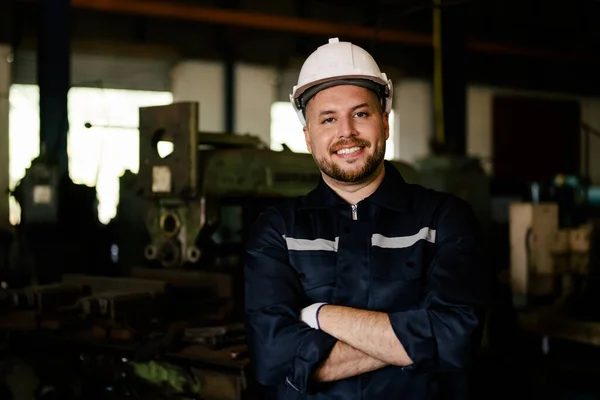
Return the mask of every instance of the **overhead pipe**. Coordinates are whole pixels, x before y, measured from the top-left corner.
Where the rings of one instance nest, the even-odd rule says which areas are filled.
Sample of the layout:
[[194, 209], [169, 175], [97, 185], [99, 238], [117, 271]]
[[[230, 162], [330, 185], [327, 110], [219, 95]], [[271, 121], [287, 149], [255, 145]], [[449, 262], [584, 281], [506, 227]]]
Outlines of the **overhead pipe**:
[[430, 45], [432, 35], [388, 29], [379, 29], [349, 24], [343, 24], [299, 18], [280, 16], [244, 11], [213, 8], [161, 1], [115, 0], [73, 0], [71, 5], [75, 8], [88, 9], [98, 11], [177, 19], [241, 27], [319, 35], [332, 36], [337, 35], [350, 38], [361, 39], [376, 39], [384, 41], [416, 45]]
[[[183, 20], [266, 30], [291, 32], [310, 35], [337, 36], [352, 39], [374, 40], [385, 42], [417, 46], [433, 46], [433, 38], [431, 34], [422, 33], [393, 29], [381, 29], [357, 25], [310, 19], [281, 16], [237, 10], [229, 10], [162, 1], [141, 0], [71, 0], [72, 7], [103, 12], [137, 15], [152, 17]], [[476, 41], [472, 40], [467, 42], [466, 48], [474, 52], [495, 55], [518, 56], [557, 61], [569, 61], [588, 62], [600, 64], [600, 58], [583, 52], [557, 52], [545, 49], [535, 48], [527, 48], [485, 41]]]

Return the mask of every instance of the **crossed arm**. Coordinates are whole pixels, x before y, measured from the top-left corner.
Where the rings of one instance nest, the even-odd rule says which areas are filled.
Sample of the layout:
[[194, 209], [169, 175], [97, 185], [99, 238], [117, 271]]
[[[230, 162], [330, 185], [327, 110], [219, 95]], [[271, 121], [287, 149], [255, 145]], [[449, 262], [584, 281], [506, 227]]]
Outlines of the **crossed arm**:
[[327, 359], [320, 364], [316, 369], [311, 378], [318, 382], [330, 382], [340, 380], [359, 375], [382, 368], [388, 365], [384, 362], [370, 356], [360, 351], [341, 341], [337, 341]]
[[328, 358], [317, 368], [313, 377], [318, 381], [324, 382], [338, 380], [358, 375], [390, 365], [403, 366], [410, 365], [412, 361], [392, 329], [388, 315], [383, 313], [333, 305], [326, 305], [320, 308], [318, 315], [320, 329], [338, 339]]

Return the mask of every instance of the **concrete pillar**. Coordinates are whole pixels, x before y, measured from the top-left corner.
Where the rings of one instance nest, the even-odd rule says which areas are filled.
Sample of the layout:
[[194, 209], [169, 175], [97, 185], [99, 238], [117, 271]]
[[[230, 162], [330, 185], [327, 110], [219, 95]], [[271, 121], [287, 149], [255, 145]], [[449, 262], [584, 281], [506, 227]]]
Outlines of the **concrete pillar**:
[[429, 149], [428, 141], [431, 136], [433, 123], [432, 90], [431, 83], [426, 81], [414, 80], [404, 80], [395, 85], [395, 96], [394, 103], [396, 131], [397, 135], [395, 139], [395, 143], [396, 149], [395, 154], [397, 159], [411, 163], [430, 154]]
[[237, 64], [235, 69], [236, 95], [235, 118], [236, 134], [249, 134], [260, 137], [267, 145], [270, 145], [271, 117], [271, 109], [272, 105], [277, 99], [277, 72], [275, 68], [243, 64]]
[[9, 205], [7, 192], [9, 188], [9, 92], [11, 81], [11, 67], [10, 60], [12, 56], [12, 51], [11, 46], [4, 44], [0, 44], [0, 229], [9, 227]]
[[224, 67], [222, 63], [197, 60], [182, 61], [174, 67], [171, 72], [171, 85], [174, 102], [189, 101], [196, 101], [200, 103], [199, 120], [199, 127], [200, 131], [211, 132], [223, 132], [225, 127], [224, 98], [223, 81], [224, 83]]
[[483, 167], [488, 174], [493, 174], [492, 151], [492, 102], [494, 91], [492, 88], [484, 87], [469, 87], [467, 91], [467, 155], [481, 159]]
[[[209, 132], [225, 132], [226, 123], [224, 79], [225, 69], [224, 63], [199, 60], [189, 60], [178, 64], [171, 70], [171, 84], [174, 102], [183, 101], [198, 101], [200, 105], [199, 130]], [[235, 101], [234, 111], [235, 131], [226, 133], [247, 134], [258, 136], [266, 143], [270, 143], [271, 118], [270, 113], [271, 107], [277, 98], [277, 73], [276, 68], [236, 63], [234, 67]]]

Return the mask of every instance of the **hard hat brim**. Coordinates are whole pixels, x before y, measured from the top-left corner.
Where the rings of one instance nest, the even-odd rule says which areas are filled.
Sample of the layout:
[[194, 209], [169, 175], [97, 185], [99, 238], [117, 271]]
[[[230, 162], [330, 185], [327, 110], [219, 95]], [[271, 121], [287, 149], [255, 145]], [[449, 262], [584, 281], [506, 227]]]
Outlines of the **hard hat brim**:
[[299, 106], [304, 109], [312, 98], [321, 91], [331, 87], [346, 85], [351, 85], [365, 88], [375, 93], [384, 105], [387, 97], [387, 87], [386, 85], [372, 79], [367, 79], [363, 77], [358, 78], [350, 78], [327, 80], [316, 85], [312, 85], [303, 92], [298, 98]]
[[294, 100], [300, 99], [305, 92], [310, 89], [321, 85], [326, 83], [338, 81], [351, 80], [368, 80], [376, 83], [380, 85], [384, 86], [388, 85], [388, 81], [373, 76], [361, 75], [340, 75], [342, 76], [329, 77], [314, 81], [299, 87], [294, 87], [291, 96]]

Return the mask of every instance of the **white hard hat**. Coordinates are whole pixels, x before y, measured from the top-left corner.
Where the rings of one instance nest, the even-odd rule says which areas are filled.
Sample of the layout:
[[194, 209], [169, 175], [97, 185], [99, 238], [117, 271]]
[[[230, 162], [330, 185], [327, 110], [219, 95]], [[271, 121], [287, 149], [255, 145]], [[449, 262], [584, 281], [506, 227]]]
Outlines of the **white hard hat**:
[[381, 72], [373, 57], [364, 49], [349, 42], [340, 42], [338, 38], [330, 38], [328, 44], [322, 45], [307, 58], [300, 71], [298, 82], [294, 87], [290, 96], [290, 100], [302, 124], [306, 125], [304, 110], [307, 103], [319, 90], [341, 84], [352, 84], [369, 88], [376, 91], [385, 103], [385, 111], [389, 113], [392, 107], [393, 87], [391, 80], [387, 78], [386, 74]]

